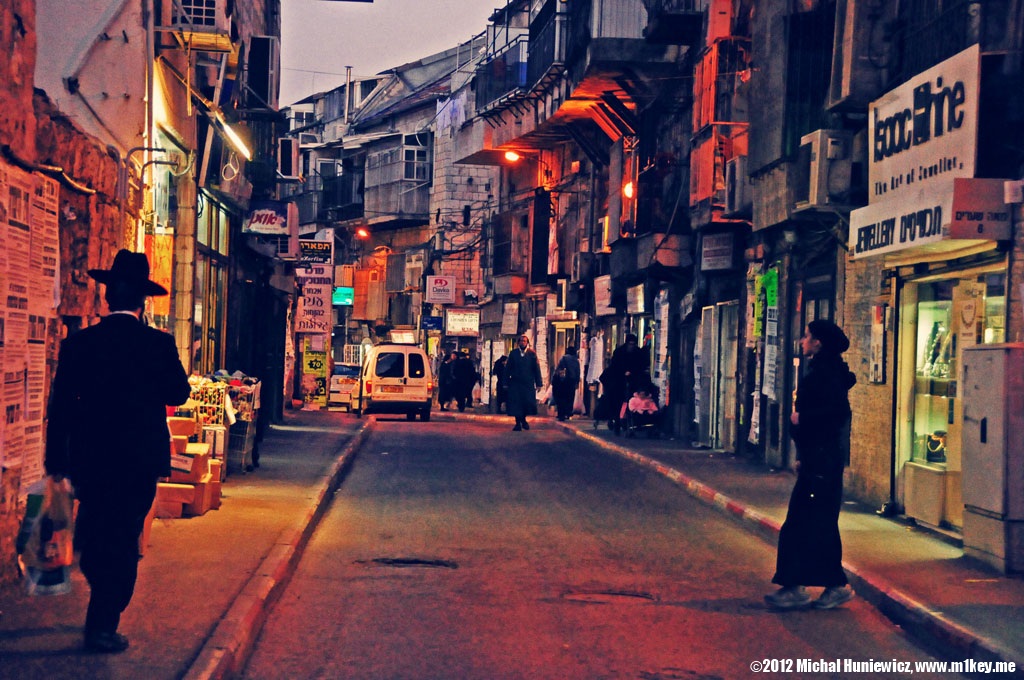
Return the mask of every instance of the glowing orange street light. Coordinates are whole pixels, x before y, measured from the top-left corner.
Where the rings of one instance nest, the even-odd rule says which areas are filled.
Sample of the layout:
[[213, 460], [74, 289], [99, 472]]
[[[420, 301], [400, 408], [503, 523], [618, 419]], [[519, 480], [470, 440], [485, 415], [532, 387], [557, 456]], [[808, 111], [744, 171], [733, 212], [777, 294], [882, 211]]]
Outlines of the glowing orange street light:
[[623, 195], [628, 199], [634, 198], [635, 192], [635, 187], [633, 181], [628, 181], [623, 187]]
[[517, 162], [522, 157], [518, 153], [512, 150], [504, 152], [504, 157], [507, 161], [512, 162]]
[[369, 238], [370, 234], [369, 230], [365, 227], [358, 227], [355, 232], [356, 238], [365, 240]]

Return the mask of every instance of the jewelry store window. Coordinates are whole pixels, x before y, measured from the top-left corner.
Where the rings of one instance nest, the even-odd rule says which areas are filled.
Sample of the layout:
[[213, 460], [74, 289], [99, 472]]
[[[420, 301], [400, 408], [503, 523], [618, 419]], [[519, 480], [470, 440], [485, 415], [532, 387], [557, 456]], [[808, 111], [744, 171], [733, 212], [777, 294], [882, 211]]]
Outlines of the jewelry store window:
[[1004, 338], [1005, 300], [1005, 274], [996, 273], [918, 284], [917, 319], [912, 460], [937, 464], [947, 464], [950, 454], [956, 457], [956, 469], [959, 469], [959, 429], [962, 406], [956, 402], [961, 351], [964, 347], [976, 344], [1002, 342]]
[[1006, 287], [1005, 261], [988, 269], [977, 269], [905, 284], [903, 289], [901, 309], [901, 338], [898, 368], [901, 385], [897, 424], [899, 460], [904, 461], [899, 470], [902, 481], [902, 502], [906, 516], [929, 525], [956, 530], [963, 526], [962, 474], [961, 455], [963, 405], [958, 387], [962, 368], [961, 356], [965, 347], [982, 343], [998, 343], [1004, 340]]

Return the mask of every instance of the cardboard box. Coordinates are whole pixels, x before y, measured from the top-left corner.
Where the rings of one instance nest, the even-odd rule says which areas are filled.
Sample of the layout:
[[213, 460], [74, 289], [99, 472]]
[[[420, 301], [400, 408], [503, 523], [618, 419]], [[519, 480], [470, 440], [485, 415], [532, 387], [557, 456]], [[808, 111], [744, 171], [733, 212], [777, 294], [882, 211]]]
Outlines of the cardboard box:
[[212, 494], [211, 509], [217, 509], [221, 506], [222, 492], [222, 482], [215, 479], [211, 482]]
[[205, 425], [202, 430], [202, 441], [210, 445], [212, 458], [224, 461], [228, 444], [228, 434], [227, 427], [222, 425]]
[[224, 461], [211, 458], [210, 463], [210, 472], [214, 481], [221, 482], [224, 480]]
[[179, 436], [190, 437], [196, 433], [196, 423], [195, 419], [188, 417], [178, 417], [175, 416], [167, 418], [168, 427], [172, 436]]
[[171, 453], [171, 472], [170, 481], [178, 483], [195, 483], [200, 481], [204, 476], [210, 472], [210, 466], [209, 445], [202, 443], [187, 443], [182, 453]]
[[157, 486], [157, 493], [155, 503], [190, 503], [194, 500], [195, 492], [195, 487], [191, 484], [160, 482]]
[[212, 476], [208, 472], [194, 487], [194, 494], [191, 502], [185, 504], [183, 510], [185, 515], [201, 515], [212, 509], [213, 501], [214, 486]]
[[172, 435], [171, 440], [171, 448], [172, 454], [183, 454], [186, 450], [188, 443], [188, 439], [186, 436], [178, 435]]

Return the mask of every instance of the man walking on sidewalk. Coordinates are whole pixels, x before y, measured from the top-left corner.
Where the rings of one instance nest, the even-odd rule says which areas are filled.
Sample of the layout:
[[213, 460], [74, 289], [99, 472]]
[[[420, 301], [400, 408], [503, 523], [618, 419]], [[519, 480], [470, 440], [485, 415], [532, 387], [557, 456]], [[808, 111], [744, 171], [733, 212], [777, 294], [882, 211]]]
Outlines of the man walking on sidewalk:
[[506, 381], [508, 389], [507, 413], [515, 418], [513, 431], [530, 430], [526, 416], [537, 414], [536, 391], [544, 384], [537, 355], [530, 347], [530, 339], [525, 333], [519, 337], [518, 348], [511, 352], [506, 364]]
[[74, 546], [80, 551], [80, 567], [91, 588], [85, 624], [85, 648], [92, 652], [115, 653], [127, 649], [129, 639], [117, 632], [121, 614], [132, 599], [138, 571], [139, 537], [156, 492], [158, 478], [170, 475], [170, 437], [166, 420], [166, 405], [182, 405], [190, 395], [190, 386], [172, 335], [147, 326], [141, 318], [147, 295], [167, 295], [167, 290], [149, 279], [149, 264], [144, 254], [120, 250], [110, 270], [89, 270], [90, 277], [106, 285], [105, 296], [110, 312], [100, 323], [75, 333], [62, 342], [49, 405], [45, 465], [48, 474], [59, 480], [70, 476], [79, 504]]
[[826, 319], [809, 322], [800, 343], [802, 354], [807, 358], [809, 370], [800, 380], [791, 421], [791, 432], [797, 451], [797, 480], [791, 496], [786, 518], [779, 535], [777, 566], [772, 582], [782, 586], [778, 591], [765, 597], [766, 604], [777, 609], [793, 609], [813, 604], [804, 586], [822, 586], [825, 590], [812, 606], [819, 609], [831, 609], [850, 600], [853, 594], [842, 566], [842, 548], [838, 522], [841, 507], [844, 459], [841, 436], [851, 417], [848, 392], [857, 380], [840, 355], [849, 348], [849, 339], [838, 326]]

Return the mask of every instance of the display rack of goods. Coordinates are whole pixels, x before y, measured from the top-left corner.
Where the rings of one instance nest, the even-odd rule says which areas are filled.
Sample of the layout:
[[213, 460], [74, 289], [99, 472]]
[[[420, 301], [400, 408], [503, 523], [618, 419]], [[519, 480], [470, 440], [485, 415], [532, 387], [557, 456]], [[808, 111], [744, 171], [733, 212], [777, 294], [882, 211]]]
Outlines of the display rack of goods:
[[211, 380], [205, 377], [192, 376], [188, 379], [192, 387], [190, 399], [195, 414], [201, 426], [210, 425], [223, 425], [225, 420], [225, 410], [228, 394], [228, 385], [222, 382]]

